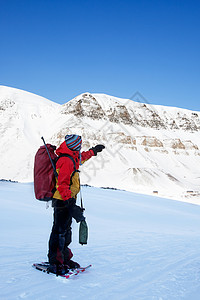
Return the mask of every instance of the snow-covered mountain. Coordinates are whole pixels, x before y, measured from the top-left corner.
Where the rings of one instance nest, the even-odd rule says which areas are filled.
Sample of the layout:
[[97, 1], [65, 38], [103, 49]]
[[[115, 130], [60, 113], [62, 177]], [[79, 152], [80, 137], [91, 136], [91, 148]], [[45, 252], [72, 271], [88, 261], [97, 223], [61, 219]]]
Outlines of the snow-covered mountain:
[[41, 138], [42, 134], [47, 142], [59, 145], [63, 140], [65, 135], [73, 133], [82, 135], [83, 141], [83, 151], [99, 143], [105, 144], [106, 148], [102, 153], [88, 161], [81, 168], [81, 183], [90, 185], [116, 188], [145, 193], [150, 193], [176, 198], [200, 200], [200, 194], [199, 190], [200, 182], [199, 168], [200, 162], [200, 113], [184, 109], [151, 105], [118, 98], [102, 94], [94, 94], [86, 93], [82, 94], [63, 105], [60, 105], [46, 99], [30, 93], [8, 87], [0, 86], [0, 131], [1, 135], [0, 160], [1, 165], [0, 178], [22, 181], [33, 181], [33, 168], [34, 154], [42, 143]]

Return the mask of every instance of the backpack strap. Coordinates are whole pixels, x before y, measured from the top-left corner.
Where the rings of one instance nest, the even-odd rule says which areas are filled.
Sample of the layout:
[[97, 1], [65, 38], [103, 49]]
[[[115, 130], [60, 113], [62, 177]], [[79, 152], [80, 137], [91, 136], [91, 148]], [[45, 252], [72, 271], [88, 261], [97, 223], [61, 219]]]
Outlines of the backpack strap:
[[57, 162], [59, 158], [63, 157], [67, 157], [70, 158], [73, 163], [74, 167], [74, 172], [77, 171], [74, 159], [73, 158], [73, 157], [67, 154], [61, 154], [57, 159], [57, 161], [55, 162]]

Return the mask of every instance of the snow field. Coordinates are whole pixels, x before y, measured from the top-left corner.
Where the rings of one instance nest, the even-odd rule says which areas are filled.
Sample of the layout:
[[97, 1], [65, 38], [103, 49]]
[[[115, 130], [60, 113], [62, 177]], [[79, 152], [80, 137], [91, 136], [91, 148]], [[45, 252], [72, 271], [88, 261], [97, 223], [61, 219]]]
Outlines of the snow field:
[[200, 250], [200, 207], [196, 205], [123, 191], [83, 187], [82, 192], [86, 209], [86, 216], [89, 228], [89, 238], [88, 245], [82, 246], [78, 244], [78, 230], [79, 226], [74, 220], [73, 225], [73, 240], [71, 247], [75, 259], [83, 265], [92, 264], [92, 268], [82, 274], [68, 280], [45, 274], [36, 270], [31, 267], [32, 263], [46, 260], [47, 246], [52, 223], [52, 208], [46, 209], [45, 204], [34, 199], [32, 184], [24, 184], [4, 182], [0, 182], [0, 238], [1, 242], [0, 249], [0, 300], [21, 299], [78, 299], [82, 298], [94, 300], [107, 299], [147, 300], [199, 299], [200, 283], [200, 261], [199, 256]]

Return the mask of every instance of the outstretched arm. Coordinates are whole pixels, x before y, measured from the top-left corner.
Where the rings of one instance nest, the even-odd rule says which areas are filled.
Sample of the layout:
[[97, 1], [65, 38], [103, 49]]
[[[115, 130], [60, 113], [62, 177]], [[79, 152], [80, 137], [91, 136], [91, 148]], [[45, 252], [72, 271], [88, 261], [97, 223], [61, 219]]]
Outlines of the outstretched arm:
[[93, 156], [96, 156], [98, 152], [100, 152], [106, 147], [103, 145], [95, 145], [97, 146], [93, 147], [87, 151], [83, 151], [81, 154], [81, 162], [82, 164]]

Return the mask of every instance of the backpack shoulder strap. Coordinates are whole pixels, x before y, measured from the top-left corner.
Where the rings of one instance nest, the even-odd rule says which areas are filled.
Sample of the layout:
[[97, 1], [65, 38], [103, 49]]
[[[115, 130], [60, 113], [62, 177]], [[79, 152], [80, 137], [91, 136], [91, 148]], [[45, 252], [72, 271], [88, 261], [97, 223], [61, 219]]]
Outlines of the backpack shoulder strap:
[[57, 159], [58, 162], [58, 159], [62, 157], [66, 157], [70, 158], [73, 163], [74, 167], [74, 171], [77, 171], [74, 159], [73, 158], [73, 157], [67, 154], [61, 154]]

